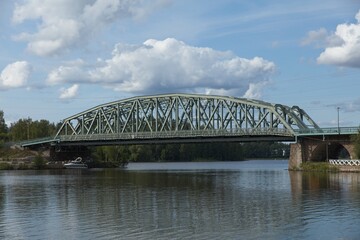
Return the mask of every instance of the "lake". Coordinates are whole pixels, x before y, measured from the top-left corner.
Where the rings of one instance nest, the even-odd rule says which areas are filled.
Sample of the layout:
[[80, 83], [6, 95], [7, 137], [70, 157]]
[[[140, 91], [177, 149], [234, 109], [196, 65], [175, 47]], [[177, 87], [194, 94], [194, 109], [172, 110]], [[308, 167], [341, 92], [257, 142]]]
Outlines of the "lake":
[[284, 160], [253, 160], [240, 162], [163, 163], [130, 163], [126, 169], [84, 169], [0, 171], [0, 239], [303, 239], [360, 239], [360, 173], [317, 173], [291, 172], [287, 170], [288, 162]]

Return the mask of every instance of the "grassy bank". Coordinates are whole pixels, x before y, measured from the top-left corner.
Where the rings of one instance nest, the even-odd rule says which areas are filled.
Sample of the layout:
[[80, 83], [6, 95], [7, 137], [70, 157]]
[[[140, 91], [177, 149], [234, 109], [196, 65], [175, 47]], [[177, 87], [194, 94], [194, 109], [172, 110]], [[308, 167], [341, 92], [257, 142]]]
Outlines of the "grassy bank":
[[0, 170], [18, 170], [39, 169], [43, 169], [47, 167], [46, 164], [48, 160], [46, 152], [42, 152], [32, 151], [27, 149], [23, 149], [6, 147], [2, 147], [0, 150]]
[[303, 171], [322, 172], [338, 172], [339, 170], [339, 168], [326, 162], [305, 162], [301, 163], [299, 168], [291, 169], [292, 170], [299, 171]]
[[0, 148], [0, 159], [2, 160], [17, 159], [24, 158], [35, 157], [37, 154], [37, 152], [28, 150], [27, 149], [21, 150], [23, 149], [9, 148]]

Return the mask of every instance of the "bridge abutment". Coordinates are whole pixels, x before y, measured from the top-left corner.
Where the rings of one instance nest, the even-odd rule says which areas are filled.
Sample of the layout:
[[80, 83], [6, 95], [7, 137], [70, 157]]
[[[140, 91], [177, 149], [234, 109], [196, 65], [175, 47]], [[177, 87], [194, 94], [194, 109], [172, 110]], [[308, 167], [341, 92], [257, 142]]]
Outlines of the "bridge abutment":
[[328, 136], [304, 137], [298, 138], [298, 142], [290, 144], [290, 148], [289, 169], [296, 169], [300, 167], [301, 163], [306, 162], [326, 162], [330, 159], [355, 159], [355, 152], [353, 144], [351, 141], [351, 135], [330, 135]]

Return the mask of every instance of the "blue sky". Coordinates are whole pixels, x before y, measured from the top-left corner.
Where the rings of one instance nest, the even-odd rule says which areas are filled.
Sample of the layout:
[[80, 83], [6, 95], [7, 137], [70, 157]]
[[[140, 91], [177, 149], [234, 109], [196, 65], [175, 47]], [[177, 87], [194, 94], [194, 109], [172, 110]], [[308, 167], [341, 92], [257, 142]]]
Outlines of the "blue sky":
[[100, 104], [132, 96], [166, 93], [191, 93], [220, 94], [258, 99], [290, 106], [297, 105], [302, 108], [322, 127], [337, 126], [337, 108], [340, 107], [340, 126], [360, 126], [360, 2], [356, 0], [306, 0], [302, 1], [234, 0], [193, 1], [183, 0], [2, 0], [0, 10], [0, 110], [4, 111], [7, 124], [29, 116], [34, 120], [46, 119], [56, 123], [69, 116]]

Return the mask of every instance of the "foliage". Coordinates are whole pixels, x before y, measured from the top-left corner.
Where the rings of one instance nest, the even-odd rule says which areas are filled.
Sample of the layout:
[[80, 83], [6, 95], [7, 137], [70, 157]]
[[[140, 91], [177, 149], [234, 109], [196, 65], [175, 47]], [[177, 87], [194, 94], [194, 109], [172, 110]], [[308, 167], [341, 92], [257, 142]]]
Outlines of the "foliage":
[[326, 162], [303, 162], [302, 164], [301, 162], [300, 169], [303, 171], [309, 171], [326, 172], [336, 172], [340, 170], [337, 167]]
[[283, 143], [279, 143], [275, 142], [274, 143], [264, 142], [249, 142], [251, 143], [246, 143], [241, 146], [243, 146], [244, 156], [247, 158], [286, 158], [288, 157], [290, 152], [290, 146]]
[[9, 131], [10, 136], [12, 141], [19, 141], [31, 139], [38, 138], [46, 137], [54, 135], [56, 132], [56, 127], [54, 123], [50, 123], [50, 122], [46, 120], [34, 121], [30, 118], [26, 119], [20, 119], [20, 120], [16, 122], [11, 124]]
[[123, 146], [104, 146], [100, 147], [96, 147], [93, 152], [93, 157], [94, 157], [96, 161], [106, 162], [115, 163], [119, 163], [124, 161], [128, 159], [129, 153], [125, 147]]
[[7, 130], [7, 126], [5, 122], [4, 115], [4, 113], [1, 109], [0, 111], [0, 134], [7, 133], [8, 129]]
[[206, 160], [209, 161], [213, 160], [220, 161], [235, 161], [242, 160], [246, 158], [287, 158], [289, 151], [289, 145], [281, 143], [247, 143], [243, 144], [237, 143], [226, 143], [220, 142], [218, 143], [207, 143], [185, 144], [166, 144], [140, 145], [118, 146], [110, 146], [96, 147], [93, 152], [93, 156], [96, 161], [111, 162], [117, 162], [117, 163], [129, 161], [149, 162], [158, 161], [202, 161]]
[[43, 157], [39, 154], [34, 158], [33, 163], [33, 167], [36, 169], [41, 169], [45, 168], [45, 161]]
[[7, 140], [8, 142], [8, 130], [7, 126], [5, 122], [4, 116], [4, 112], [0, 110], [0, 147], [1, 149], [3, 145]]
[[353, 135], [351, 139], [354, 144], [355, 157], [359, 159], [360, 157], [360, 129], [359, 132], [357, 135]]

